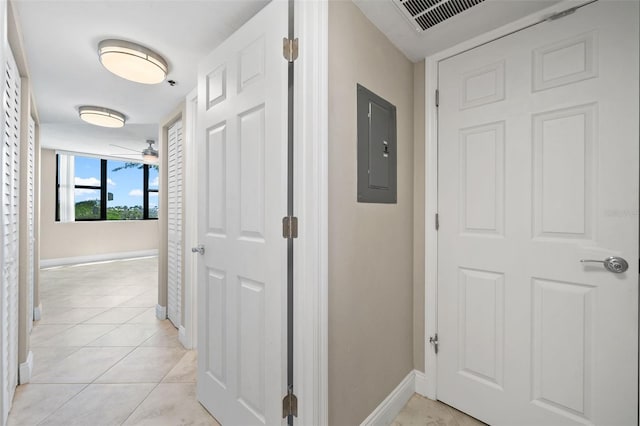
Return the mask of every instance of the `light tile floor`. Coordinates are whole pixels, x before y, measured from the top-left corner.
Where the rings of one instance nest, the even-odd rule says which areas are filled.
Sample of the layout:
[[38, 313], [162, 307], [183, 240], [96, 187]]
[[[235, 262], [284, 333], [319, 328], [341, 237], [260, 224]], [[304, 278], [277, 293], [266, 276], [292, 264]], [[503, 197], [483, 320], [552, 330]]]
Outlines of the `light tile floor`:
[[102, 425], [218, 425], [197, 401], [195, 396], [196, 352], [184, 350], [177, 338], [177, 331], [168, 320], [160, 321], [155, 318], [155, 306], [157, 302], [157, 258], [144, 258], [84, 265], [68, 266], [41, 271], [41, 298], [43, 309], [42, 319], [35, 325], [31, 335], [31, 349], [34, 354], [34, 370], [31, 384], [18, 386], [8, 421], [8, 426], [63, 425], [97, 426]]
[[[31, 335], [31, 349], [34, 354], [34, 370], [31, 383], [17, 388], [7, 426], [47, 425], [51, 426], [150, 425], [156, 426], [193, 425], [219, 425], [197, 401], [195, 394], [196, 368], [196, 351], [186, 351], [177, 339], [177, 331], [168, 320], [161, 321], [155, 318], [155, 306], [157, 302], [157, 258], [146, 258], [55, 268], [41, 271], [41, 299], [43, 307], [43, 318], [35, 325]], [[480, 426], [484, 424], [442, 403], [414, 395], [394, 421], [392, 426]]]
[[441, 402], [428, 399], [415, 393], [399, 414], [394, 420], [391, 426], [487, 426], [473, 417], [471, 417]]

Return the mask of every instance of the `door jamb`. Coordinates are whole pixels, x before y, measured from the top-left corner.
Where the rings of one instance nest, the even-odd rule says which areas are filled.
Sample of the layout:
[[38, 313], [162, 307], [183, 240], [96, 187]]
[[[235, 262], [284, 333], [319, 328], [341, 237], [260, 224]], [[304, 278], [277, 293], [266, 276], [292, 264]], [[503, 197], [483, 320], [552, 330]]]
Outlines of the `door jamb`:
[[295, 37], [299, 38], [300, 57], [296, 60], [294, 86], [295, 119], [294, 134], [295, 145], [294, 158], [294, 212], [299, 218], [299, 237], [294, 246], [294, 302], [294, 322], [296, 326], [294, 333], [294, 388], [298, 398], [298, 415], [294, 424], [311, 424], [323, 426], [328, 424], [328, 264], [328, 27], [328, 0], [309, 1], [295, 0]]
[[554, 5], [454, 46], [429, 56], [425, 58], [425, 134], [426, 138], [425, 161], [426, 168], [425, 179], [425, 264], [426, 270], [425, 281], [425, 341], [425, 374], [427, 378], [426, 397], [437, 400], [437, 359], [429, 340], [429, 336], [434, 336], [437, 331], [437, 275], [438, 255], [437, 232], [434, 226], [434, 218], [438, 210], [438, 120], [435, 91], [438, 87], [438, 62], [450, 57], [511, 34], [543, 21], [551, 15], [578, 6], [591, 2], [591, 0], [583, 0], [577, 1], [565, 0]]

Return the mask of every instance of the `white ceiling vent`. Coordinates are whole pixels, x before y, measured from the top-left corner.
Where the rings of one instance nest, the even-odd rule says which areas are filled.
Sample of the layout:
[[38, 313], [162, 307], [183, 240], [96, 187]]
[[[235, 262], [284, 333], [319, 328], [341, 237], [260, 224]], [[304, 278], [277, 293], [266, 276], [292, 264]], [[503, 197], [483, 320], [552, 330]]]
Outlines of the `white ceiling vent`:
[[485, 0], [393, 0], [393, 2], [414, 27], [418, 31], [423, 31], [457, 15], [466, 10], [484, 1]]

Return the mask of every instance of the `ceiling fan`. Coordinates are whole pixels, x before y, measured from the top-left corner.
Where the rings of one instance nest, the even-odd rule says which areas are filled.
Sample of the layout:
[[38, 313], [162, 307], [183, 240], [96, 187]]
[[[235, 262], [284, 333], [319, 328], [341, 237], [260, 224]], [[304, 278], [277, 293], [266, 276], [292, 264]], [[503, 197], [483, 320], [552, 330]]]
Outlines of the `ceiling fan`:
[[123, 154], [121, 153], [113, 155], [117, 156], [133, 156], [137, 157], [142, 156], [142, 159], [146, 162], [152, 163], [156, 163], [158, 159], [158, 151], [152, 147], [156, 141], [148, 139], [145, 143], [148, 143], [148, 147], [141, 151], [127, 147], [122, 146], [113, 144], [109, 145], [115, 147], [122, 149], [135, 152], [137, 154]]

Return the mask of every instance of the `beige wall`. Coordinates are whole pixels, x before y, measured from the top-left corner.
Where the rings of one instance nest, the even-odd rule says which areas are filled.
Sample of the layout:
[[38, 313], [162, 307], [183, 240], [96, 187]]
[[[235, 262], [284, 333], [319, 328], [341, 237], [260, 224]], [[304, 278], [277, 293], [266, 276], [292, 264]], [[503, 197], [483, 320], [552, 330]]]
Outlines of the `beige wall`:
[[413, 341], [413, 347], [414, 369], [424, 372], [425, 368], [425, 357], [424, 353], [425, 337], [425, 216], [425, 61], [414, 64], [413, 84], [414, 104], [414, 156], [413, 160], [414, 170], [414, 180], [413, 253], [414, 266], [413, 273], [413, 312], [414, 316], [413, 329], [414, 336]]
[[55, 151], [44, 148], [41, 152], [41, 203], [40, 252], [41, 260], [88, 256], [133, 251], [153, 250], [158, 248], [158, 221], [106, 221], [61, 223], [55, 222], [55, 194], [56, 174]]
[[[353, 425], [361, 423], [414, 367], [413, 340], [413, 277], [414, 153], [413, 92], [414, 66], [373, 26], [351, 1], [330, 1], [329, 6], [329, 308], [329, 425]], [[397, 190], [397, 204], [377, 204], [357, 203], [356, 150], [356, 86], [357, 82], [397, 106], [398, 185]]]

